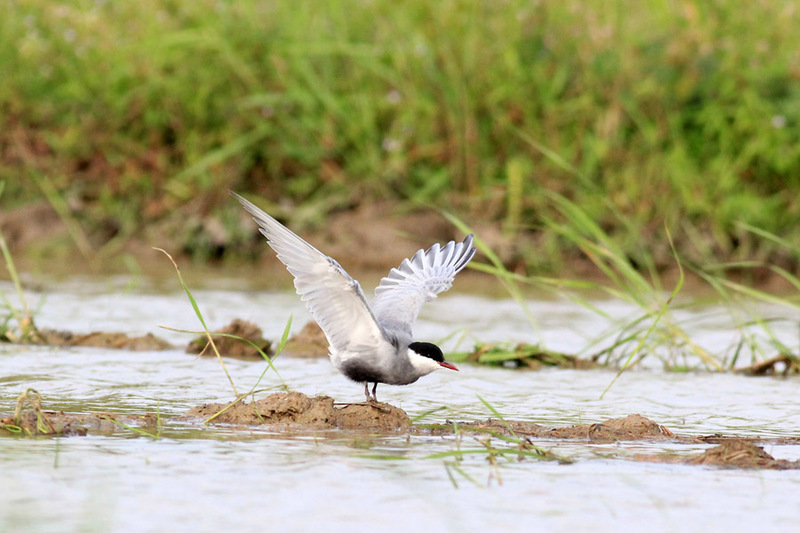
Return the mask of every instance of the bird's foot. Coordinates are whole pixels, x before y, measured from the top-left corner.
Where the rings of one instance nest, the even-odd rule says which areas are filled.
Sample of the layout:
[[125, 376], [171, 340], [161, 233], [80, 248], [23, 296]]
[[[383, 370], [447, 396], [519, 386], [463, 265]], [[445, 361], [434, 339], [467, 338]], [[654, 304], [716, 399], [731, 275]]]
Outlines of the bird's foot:
[[[375, 382], [372, 389], [372, 396], [371, 400], [367, 400], [373, 402], [378, 403], [376, 392], [377, 387], [378, 383], [376, 382]], [[365, 391], [366, 393], [366, 388]], [[368, 397], [369, 399], [369, 394]]]

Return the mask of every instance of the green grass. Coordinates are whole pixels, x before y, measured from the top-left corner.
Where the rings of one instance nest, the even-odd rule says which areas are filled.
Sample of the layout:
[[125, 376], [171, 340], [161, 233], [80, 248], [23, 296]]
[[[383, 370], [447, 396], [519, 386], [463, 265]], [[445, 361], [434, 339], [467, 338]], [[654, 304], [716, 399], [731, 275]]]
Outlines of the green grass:
[[[190, 333], [201, 333], [207, 338], [207, 345], [203, 352], [210, 346], [221, 366], [226, 376], [235, 396], [239, 396], [236, 386], [217, 348], [212, 335], [208, 327], [197, 303], [190, 290], [184, 280], [177, 264], [170, 254], [162, 249], [155, 249], [164, 253], [171, 262], [174, 268], [179, 281], [189, 300], [195, 314], [202, 326], [202, 331], [194, 331], [178, 330]], [[271, 362], [268, 356], [259, 350], [271, 367]]]
[[[7, 273], [13, 285], [19, 304], [18, 308], [8, 297], [4, 291], [0, 292], [0, 299], [2, 303], [0, 307], [0, 341], [15, 342], [28, 342], [34, 340], [38, 337], [38, 331], [35, 325], [33, 313], [28, 304], [17, 269], [10, 250], [2, 231], [0, 231], [0, 250]], [[0, 200], [2, 199], [5, 188], [5, 182], [0, 179]]]
[[[758, 261], [709, 264], [686, 263], [676, 250], [669, 225], [664, 228], [666, 245], [671, 252], [678, 275], [672, 287], [665, 287], [652, 251], [662, 243], [653, 242], [637, 251], [642, 262], [637, 266], [616, 240], [579, 206], [562, 196], [550, 193], [549, 197], [557, 213], [545, 220], [553, 232], [567, 240], [593, 264], [602, 277], [592, 280], [572, 280], [565, 277], [527, 276], [511, 272], [498, 261], [495, 253], [479, 238], [475, 242], [490, 263], [474, 260], [468, 267], [495, 276], [521, 306], [521, 311], [532, 317], [526, 305], [523, 287], [534, 287], [568, 299], [594, 313], [608, 324], [603, 332], [590, 339], [579, 354], [556, 354], [542, 345], [476, 344], [473, 351], [448, 354], [449, 360], [539, 368], [542, 364], [576, 368], [611, 367], [619, 371], [603, 393], [607, 392], [621, 373], [648, 360], [659, 362], [665, 370], [679, 372], [702, 370], [719, 371], [744, 371], [750, 369], [755, 376], [775, 371], [768, 363], [772, 361], [787, 365], [785, 373], [797, 373], [797, 349], [780, 341], [772, 329], [779, 321], [793, 323], [800, 304], [800, 278], [783, 268]], [[703, 346], [693, 338], [691, 330], [695, 323], [721, 314], [739, 337], [731, 346]], [[779, 295], [729, 278], [731, 269], [744, 278], [755, 271], [768, 270], [793, 290]], [[630, 304], [633, 311], [623, 316], [611, 316], [596, 305], [598, 294]], [[750, 231], [784, 248], [787, 255], [799, 255], [800, 249], [788, 241], [761, 229], [746, 227]], [[695, 282], [694, 293], [686, 298], [682, 293], [687, 271], [691, 272]], [[472, 231], [463, 221], [448, 214], [452, 222], [463, 231]], [[633, 222], [618, 211], [619, 225], [628, 226]], [[765, 316], [760, 303], [770, 304]], [[697, 295], [712, 293], [712, 298]], [[770, 372], [763, 372], [766, 363]]]
[[[32, 388], [27, 388], [17, 399], [16, 407], [13, 416], [9, 418], [10, 424], [0, 420], [0, 429], [4, 429], [11, 433], [32, 435], [33, 434], [50, 435], [57, 434], [56, 430], [42, 407], [42, 397], [40, 393]], [[24, 425], [22, 417], [26, 408], [30, 409], [36, 413], [36, 423], [34, 431]]]
[[[0, 179], [7, 183], [3, 209], [45, 198], [60, 215], [76, 248], [88, 256], [155, 225], [172, 232], [184, 251], [201, 256], [213, 253], [203, 220], [214, 216], [228, 229], [229, 249], [247, 250], [238, 207], [227, 200], [228, 189], [265, 196], [281, 214], [314, 224], [331, 211], [379, 199], [440, 206], [456, 221], [492, 221], [512, 240], [526, 235], [535, 246], [519, 246], [511, 258], [498, 258], [480, 238], [476, 241], [491, 263], [474, 266], [499, 277], [526, 312], [521, 286], [531, 284], [593, 306], [571, 289], [598, 288], [634, 304], [641, 312], [609, 327], [598, 362], [623, 367], [659, 356], [669, 368], [725, 369], [784, 351], [769, 330], [779, 317], [758, 317], [747, 306], [754, 299], [796, 308], [796, 295], [776, 297], [749, 285], [763, 270], [800, 289], [800, 119], [796, 34], [800, 12], [777, 0], [767, 0], [744, 9], [729, 3], [552, 2], [372, 1], [293, 2], [146, 0], [134, 3], [80, 0], [66, 4], [32, 0], [0, 3]], [[674, 311], [701, 304], [679, 299], [684, 273], [700, 278], [724, 300], [742, 341], [711, 353], [694, 343]], [[588, 258], [605, 279], [599, 283], [529, 275], [502, 262], [517, 261], [531, 272], [560, 273], [577, 258]], [[665, 269], [679, 270], [681, 281], [668, 287], [660, 277]]]
[[[471, 437], [479, 445], [475, 447], [463, 447], [464, 434], [458, 423], [424, 425], [418, 426], [441, 430], [453, 430], [455, 449], [428, 455], [425, 459], [443, 460], [447, 475], [455, 489], [459, 487], [458, 480], [462, 478], [479, 487], [489, 486], [493, 480], [502, 486], [502, 479], [500, 467], [503, 463], [518, 462], [528, 458], [539, 460], [557, 461], [562, 464], [573, 463], [571, 459], [535, 445], [526, 437], [520, 437], [497, 409], [482, 397], [477, 396], [479, 400], [505, 427], [508, 434], [492, 430], [481, 430], [470, 428]], [[486, 485], [481, 483], [464, 468], [464, 460], [471, 456], [484, 457], [490, 469]], [[501, 443], [496, 445], [492, 439]]]
[[[797, 246], [800, 241], [800, 88], [795, 35], [800, 13], [780, 0], [767, 0], [744, 8], [727, 2], [563, 2], [373, 1], [221, 2], [216, 0], [115, 2], [30, 0], [0, 4], [0, 147], [0, 178], [8, 181], [11, 204], [21, 204], [46, 194], [70, 224], [72, 239], [84, 251], [103, 227], [123, 239], [156, 222], [183, 222], [174, 231], [192, 252], [209, 245], [193, 240], [193, 219], [224, 209], [228, 188], [313, 207], [320, 213], [379, 198], [442, 204], [463, 215], [476, 214], [502, 224], [506, 233], [533, 232], [541, 246], [518, 252], [531, 268], [557, 270], [575, 253], [571, 243], [544, 222], [556, 212], [546, 191], [556, 192], [583, 207], [634, 262], [641, 265], [643, 245], [666, 241], [664, 220], [672, 222], [677, 252], [688, 262], [772, 260], [798, 264], [779, 244], [744, 228], [757, 227]], [[668, 245], [651, 254], [656, 266], [674, 264]]]
[[19, 309], [6, 295], [4, 291], [0, 293], [2, 301], [2, 310], [0, 310], [0, 340], [15, 342], [25, 342], [35, 337], [37, 332], [33, 319], [33, 313], [29, 307], [11, 254], [4, 237], [0, 231], [0, 249], [8, 274], [12, 281], [20, 305]]

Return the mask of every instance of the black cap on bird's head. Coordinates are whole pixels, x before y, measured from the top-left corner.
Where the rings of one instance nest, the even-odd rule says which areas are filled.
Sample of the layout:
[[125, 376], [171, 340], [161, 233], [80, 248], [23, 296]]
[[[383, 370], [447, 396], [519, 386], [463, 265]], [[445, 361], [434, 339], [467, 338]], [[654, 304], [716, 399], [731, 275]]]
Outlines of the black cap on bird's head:
[[442, 367], [457, 371], [459, 369], [454, 365], [445, 361], [442, 350], [436, 344], [425, 342], [414, 342], [409, 345], [409, 348], [420, 355], [431, 359], [436, 362]]

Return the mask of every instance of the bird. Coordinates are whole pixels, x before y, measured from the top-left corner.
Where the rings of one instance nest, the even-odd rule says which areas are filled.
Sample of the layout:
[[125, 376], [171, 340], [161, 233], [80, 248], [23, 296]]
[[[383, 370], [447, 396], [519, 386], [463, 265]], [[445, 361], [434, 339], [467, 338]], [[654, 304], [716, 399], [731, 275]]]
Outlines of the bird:
[[[451, 241], [442, 247], [438, 243], [425, 250], [421, 249], [383, 277], [376, 289], [374, 297], [369, 304], [358, 281], [351, 277], [337, 261], [321, 252], [264, 211], [235, 192], [229, 191], [252, 217], [279, 259], [293, 276], [296, 291], [325, 335], [329, 344], [329, 356], [335, 368], [350, 380], [363, 384], [367, 403], [377, 403], [377, 384], [407, 385], [441, 368], [459, 371], [456, 366], [444, 360], [443, 351], [435, 343], [414, 341], [412, 327], [423, 305], [451, 287], [456, 274], [465, 268], [476, 253], [473, 234], [469, 234], [460, 242]], [[371, 396], [368, 388], [373, 383]]]

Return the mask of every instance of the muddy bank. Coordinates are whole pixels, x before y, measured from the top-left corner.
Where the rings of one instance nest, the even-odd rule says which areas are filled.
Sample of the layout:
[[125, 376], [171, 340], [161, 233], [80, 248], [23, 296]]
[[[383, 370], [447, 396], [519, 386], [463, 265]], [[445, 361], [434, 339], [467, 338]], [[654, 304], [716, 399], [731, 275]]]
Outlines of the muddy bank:
[[[206, 424], [221, 425], [246, 431], [254, 426], [265, 427], [275, 431], [302, 432], [349, 430], [376, 434], [446, 436], [457, 433], [509, 438], [523, 446], [537, 439], [592, 442], [597, 443], [664, 441], [695, 445], [711, 443], [716, 445], [700, 453], [624, 454], [624, 448], [615, 454], [617, 459], [671, 464], [702, 465], [731, 468], [774, 469], [800, 469], [800, 461], [776, 459], [764, 450], [758, 443], [799, 445], [800, 438], [790, 437], [765, 439], [728, 437], [719, 435], [699, 436], [679, 436], [664, 426], [637, 414], [592, 424], [581, 424], [565, 427], [551, 427], [523, 421], [490, 419], [485, 421], [441, 424], [414, 424], [403, 410], [385, 403], [338, 404], [326, 396], [313, 397], [297, 392], [272, 394], [254, 402], [240, 402], [233, 404], [212, 403], [192, 408], [184, 415], [177, 418], [183, 424], [194, 421], [200, 433]], [[90, 434], [109, 434], [132, 431], [153, 436], [158, 434], [164, 421], [153, 414], [134, 416], [99, 413], [68, 413], [43, 410], [40, 397], [35, 391], [30, 390], [20, 396], [15, 414], [0, 414], [0, 435], [80, 436]]]
[[[65, 274], [109, 272], [130, 273], [130, 267], [124, 262], [134, 258], [140, 270], [157, 278], [173, 274], [167, 263], [155, 259], [154, 245], [168, 250], [180, 259], [204, 259], [211, 268], [224, 267], [228, 274], [232, 266], [219, 261], [228, 259], [257, 266], [260, 275], [267, 271], [279, 276], [287, 275], [250, 219], [224, 192], [196, 200], [178, 208], [163, 206], [160, 200], [153, 202], [151, 213], [135, 232], [123, 232], [113, 215], [85, 218], [86, 213], [103, 211], [96, 198], [72, 196], [69, 214], [80, 224], [83, 234], [78, 237], [70, 233], [64, 220], [46, 200], [32, 201], [26, 205], [0, 212], [0, 228], [18, 265], [41, 266], [46, 264], [48, 272]], [[418, 249], [464, 236], [440, 214], [430, 209], [410, 209], [406, 201], [384, 201], [358, 203], [327, 212], [322, 223], [299, 208], [279, 209], [273, 213], [304, 238], [341, 262], [349, 272], [372, 271], [382, 275]], [[603, 283], [608, 280], [590, 259], [574, 249], [564, 248], [555, 264], [533, 260], [532, 250], [538, 250], [547, 239], [542, 232], [506, 232], [496, 210], [478, 209], [470, 217], [471, 228], [513, 273], [524, 273], [535, 268], [538, 275], [548, 274]], [[763, 266], [728, 271], [729, 278], [774, 294], [795, 289], [790, 280]], [[661, 258], [659, 269], [663, 286], [671, 286], [685, 274], [685, 291], [709, 287], [705, 280], [691, 272], [682, 272], [676, 267], [665, 240], [657, 253]], [[476, 284], [486, 291], [486, 276], [475, 275]], [[472, 276], [469, 271], [458, 276], [461, 287]], [[387, 236], [391, 237], [392, 247], [386, 247]], [[113, 247], [114, 254], [107, 253], [107, 247]], [[492, 284], [491, 290], [498, 290], [500, 285]], [[60, 261], [52, 261], [55, 253]]]
[[404, 429], [411, 425], [410, 419], [404, 411], [386, 403], [337, 405], [332, 398], [326, 396], [310, 397], [297, 391], [287, 393], [276, 393], [251, 403], [241, 402], [229, 407], [225, 404], [208, 404], [193, 408], [185, 414], [189, 417], [199, 417], [207, 420], [211, 418], [210, 423], [219, 423], [239, 425], [276, 425], [307, 429], [338, 429], [392, 431]]
[[[102, 265], [115, 267], [115, 258], [126, 256], [135, 257], [145, 270], [153, 263], [153, 244], [186, 258], [203, 258], [213, 262], [225, 258], [245, 259], [274, 266], [274, 256], [248, 215], [225, 194], [215, 199], [212, 213], [207, 202], [196, 202], [182, 207], [180, 215], [156, 217], [141, 226], [141, 230], [114, 244], [121, 249], [111, 257], [97, 253], [113, 239], [119, 237], [119, 229], [112, 220], [86, 221], [82, 226], [85, 232], [77, 246], [64, 221], [47, 201], [39, 201], [0, 213], [0, 227], [16, 260], [26, 262], [26, 258], [34, 262], [54, 249], [67, 256], [72, 268], [91, 270]], [[410, 209], [402, 202], [375, 201], [327, 213], [324, 224], [311, 222], [300, 211], [272, 212], [311, 243], [322, 247], [326, 254], [346, 261], [348, 270], [378, 270], [384, 273], [421, 248], [426, 248], [435, 242], [446, 242], [460, 237], [460, 233], [442, 215], [431, 209]], [[535, 246], [536, 237], [523, 234], [513, 238], [502, 231], [498, 222], [487, 219], [474, 221], [474, 228], [489, 246], [508, 264], [520, 264], [522, 250]], [[80, 220], [87, 209], [77, 207], [74, 212]], [[385, 246], [387, 237], [391, 235], [392, 247]]]
[[68, 231], [65, 223], [48, 201], [40, 200], [15, 209], [4, 209], [0, 214], [0, 230], [7, 242], [12, 254], [22, 251], [27, 247], [37, 243], [49, 242], [55, 239], [64, 239], [68, 237]]

